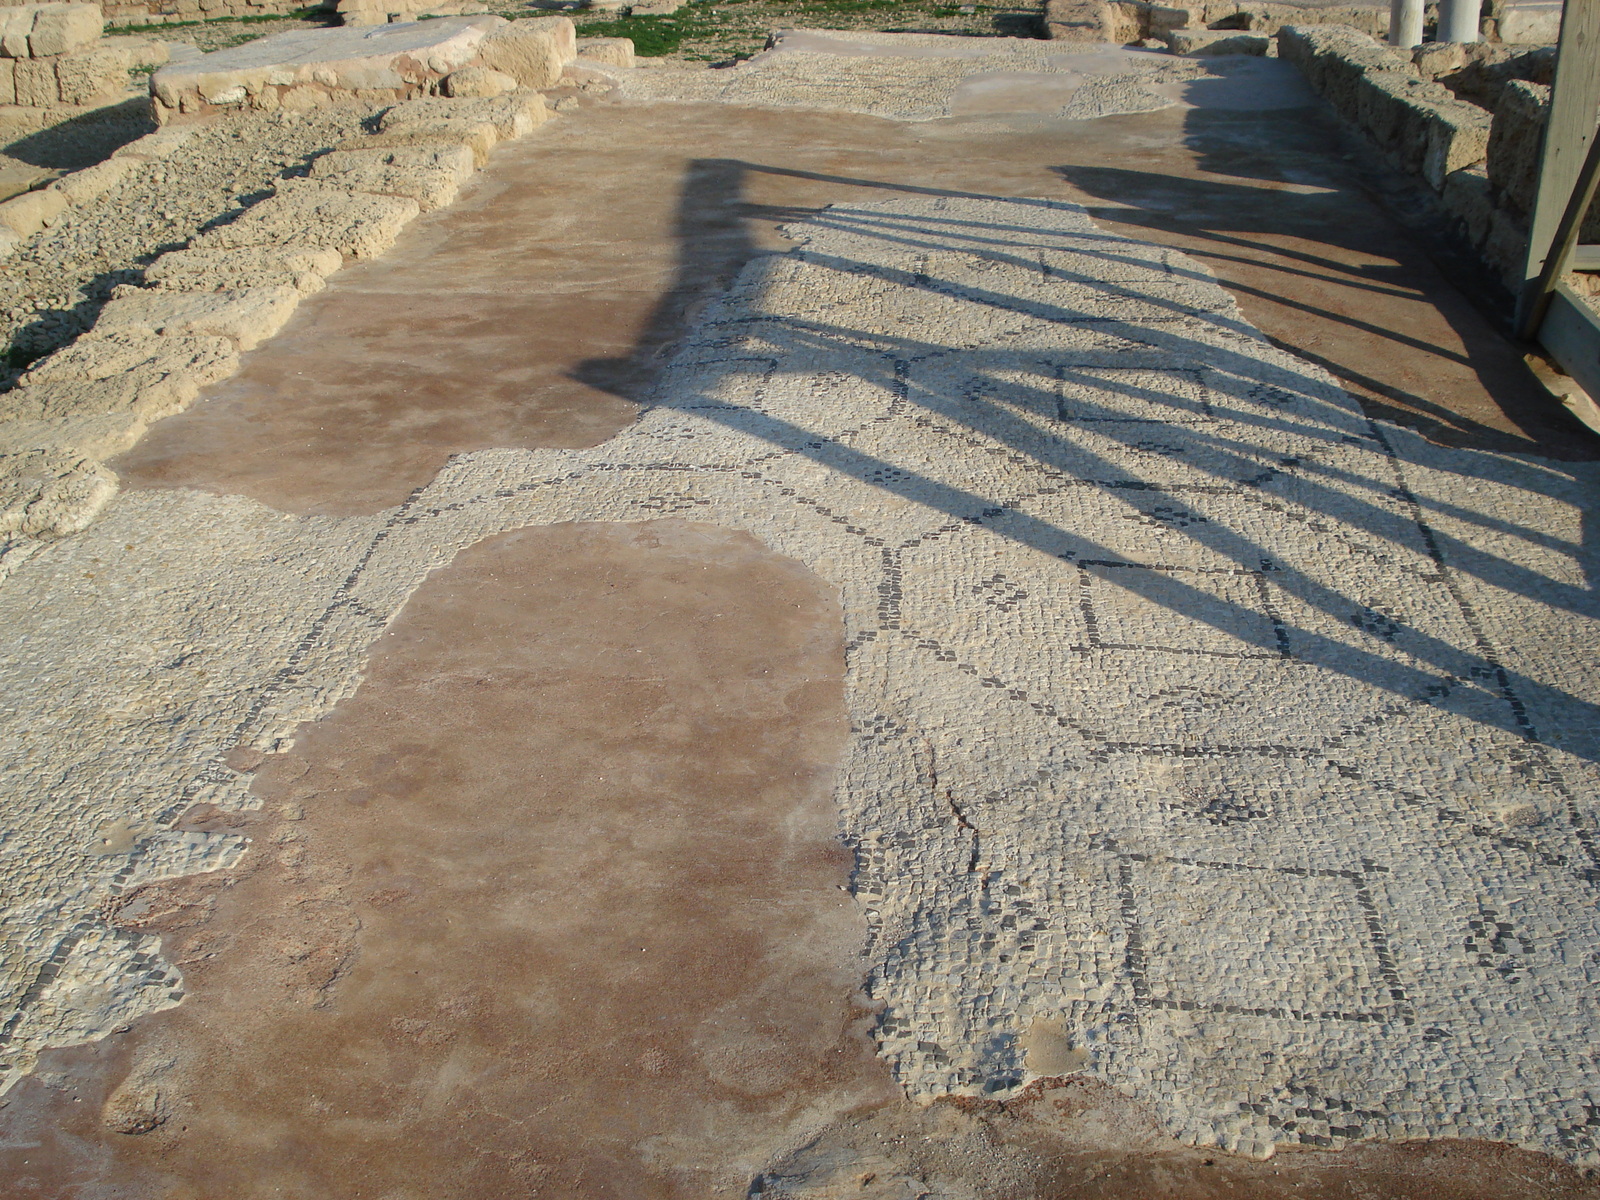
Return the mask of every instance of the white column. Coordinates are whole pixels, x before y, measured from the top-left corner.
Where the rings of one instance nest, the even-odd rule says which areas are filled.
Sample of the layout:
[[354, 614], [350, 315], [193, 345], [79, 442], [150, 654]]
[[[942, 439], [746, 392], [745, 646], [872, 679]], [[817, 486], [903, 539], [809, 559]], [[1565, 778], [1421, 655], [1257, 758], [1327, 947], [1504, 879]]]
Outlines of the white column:
[[1443, 43], [1475, 43], [1481, 40], [1480, 0], [1441, 0], [1439, 21], [1435, 41]]
[[1401, 49], [1410, 49], [1422, 43], [1424, 8], [1424, 0], [1392, 0], [1388, 41], [1394, 46]]

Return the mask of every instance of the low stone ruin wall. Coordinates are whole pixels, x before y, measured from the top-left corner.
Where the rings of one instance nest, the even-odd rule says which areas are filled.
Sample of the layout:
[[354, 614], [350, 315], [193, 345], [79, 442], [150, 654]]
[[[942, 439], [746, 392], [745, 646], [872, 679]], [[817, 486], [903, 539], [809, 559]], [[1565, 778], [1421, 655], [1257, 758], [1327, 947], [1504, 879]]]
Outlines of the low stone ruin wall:
[[[347, 262], [380, 256], [418, 214], [449, 204], [497, 143], [526, 135], [551, 116], [542, 92], [513, 82], [511, 92], [493, 97], [421, 97], [383, 110], [372, 132], [331, 147], [312, 162], [309, 178], [284, 179], [273, 194], [147, 266], [142, 286], [119, 286], [90, 329], [71, 344], [32, 364], [0, 399], [0, 577], [44, 542], [87, 527], [117, 491], [117, 478], [104, 462], [137, 443], [150, 423], [188, 408], [205, 388], [235, 372], [241, 355], [281, 329], [305, 295], [315, 292]], [[76, 187], [85, 201], [140, 165], [170, 155], [202, 126], [182, 121], [132, 143], [112, 159], [29, 196], [55, 195], [64, 207], [65, 193]], [[544, 82], [591, 86], [609, 70], [632, 64], [632, 44], [623, 39], [575, 40], [570, 20], [554, 18], [565, 25], [555, 77]], [[454, 73], [501, 74], [480, 65]]]
[[490, 96], [519, 87], [552, 87], [577, 52], [574, 24], [562, 16], [510, 21], [492, 15], [422, 22], [408, 22], [345, 30], [313, 30], [280, 34], [159, 70], [151, 79], [154, 116], [162, 124], [178, 116], [206, 116], [229, 108], [301, 111], [343, 101], [394, 102], [432, 94]]
[[[1398, 168], [1427, 182], [1457, 224], [1457, 230], [1512, 289], [1520, 287], [1543, 131], [1548, 114], [1553, 51], [1544, 47], [1425, 45], [1412, 52], [1396, 50], [1355, 29], [1328, 26], [1290, 27], [1277, 33], [1279, 56], [1297, 64], [1311, 85], [1347, 123], [1359, 129]], [[1585, 241], [1600, 241], [1600, 209], [1587, 215]]]
[[0, 6], [0, 104], [40, 107], [93, 104], [117, 96], [127, 89], [130, 68], [155, 64], [157, 56], [164, 62], [164, 53], [148, 43], [111, 46], [103, 43], [101, 10], [93, 4], [49, 3]]
[[1271, 36], [1286, 24], [1335, 23], [1381, 35], [1387, 31], [1388, 9], [1371, 4], [1313, 8], [1287, 3], [1253, 3], [1249, 0], [1174, 0], [1170, 4], [1149, 0], [1045, 0], [1044, 21], [1046, 36], [1053, 40], [1100, 42], [1129, 44], [1151, 39], [1167, 40], [1181, 30], [1193, 35], [1203, 31], [1242, 31]]

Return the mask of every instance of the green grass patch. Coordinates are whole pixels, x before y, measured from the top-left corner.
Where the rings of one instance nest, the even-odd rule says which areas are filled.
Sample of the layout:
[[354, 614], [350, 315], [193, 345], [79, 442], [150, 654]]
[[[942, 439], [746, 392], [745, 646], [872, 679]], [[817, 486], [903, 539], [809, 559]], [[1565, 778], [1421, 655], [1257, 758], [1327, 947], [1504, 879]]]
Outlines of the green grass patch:
[[624, 17], [605, 21], [584, 22], [580, 30], [583, 37], [626, 37], [633, 41], [636, 54], [642, 57], [661, 57], [675, 52], [687, 38], [705, 36], [716, 32], [715, 23], [704, 19], [689, 7], [669, 16]]

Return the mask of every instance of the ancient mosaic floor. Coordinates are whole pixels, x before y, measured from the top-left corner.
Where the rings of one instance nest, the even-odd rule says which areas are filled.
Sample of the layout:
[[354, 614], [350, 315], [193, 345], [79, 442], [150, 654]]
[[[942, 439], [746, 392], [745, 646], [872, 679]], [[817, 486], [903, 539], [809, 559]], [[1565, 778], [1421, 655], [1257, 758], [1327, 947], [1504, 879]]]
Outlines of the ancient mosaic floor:
[[243, 499], [174, 491], [127, 494], [96, 527], [29, 560], [0, 589], [11, 806], [4, 851], [4, 1034], [13, 1078], [42, 1046], [86, 1038], [181, 996], [181, 981], [149, 945], [107, 928], [96, 916], [110, 896], [143, 880], [229, 864], [240, 846], [162, 827], [196, 800], [250, 803], [222, 756], [240, 741], [271, 751], [354, 689], [369, 645], [425, 575], [483, 536], [532, 523], [676, 516], [744, 529], [825, 577], [844, 597], [854, 740], [837, 787], [841, 834], [858, 852], [857, 894], [872, 924], [862, 969], [883, 1010], [880, 1047], [910, 1095], [1007, 1094], [1036, 1074], [1083, 1069], [1148, 1102], [1181, 1137], [1260, 1155], [1279, 1144], [1428, 1136], [1493, 1137], [1599, 1163], [1596, 847], [1596, 626], [1584, 530], [1597, 470], [1439, 447], [1367, 419], [1327, 375], [1266, 343], [1192, 259], [1098, 231], [1078, 208], [1053, 202], [921, 197], [831, 208], [791, 230], [801, 247], [751, 264], [678, 355], [638, 424], [592, 451], [491, 451], [460, 458], [397, 509], [356, 519], [289, 517]]

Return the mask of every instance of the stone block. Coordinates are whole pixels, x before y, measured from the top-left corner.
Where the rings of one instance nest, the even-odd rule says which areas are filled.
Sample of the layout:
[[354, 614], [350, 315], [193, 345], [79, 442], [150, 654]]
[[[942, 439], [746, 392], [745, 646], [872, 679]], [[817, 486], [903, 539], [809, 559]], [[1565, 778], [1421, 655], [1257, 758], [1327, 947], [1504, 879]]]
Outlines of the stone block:
[[50, 107], [59, 104], [59, 89], [54, 64], [51, 60], [17, 59], [13, 64], [15, 98], [18, 105], [36, 107]]
[[509, 75], [523, 87], [540, 88], [553, 86], [560, 77], [563, 67], [577, 55], [575, 28], [571, 19], [563, 17], [545, 17], [517, 21], [494, 28], [484, 39], [478, 50], [477, 63]]
[[316, 180], [290, 180], [281, 185], [276, 195], [255, 205], [230, 224], [210, 229], [191, 244], [202, 249], [298, 245], [313, 245], [338, 251], [348, 258], [371, 258], [383, 254], [420, 210], [417, 202], [408, 198], [357, 193]]
[[126, 412], [33, 420], [0, 420], [0, 456], [41, 451], [79, 455], [103, 461], [132, 448], [148, 426], [142, 417]]
[[1516, 44], [1547, 45], [1555, 43], [1559, 37], [1562, 9], [1562, 4], [1558, 1], [1550, 3], [1521, 3], [1506, 6], [1498, 16], [1497, 33], [1502, 43]]
[[164, 289], [140, 289], [123, 292], [104, 306], [92, 330], [79, 340], [142, 332], [165, 336], [215, 336], [230, 339], [241, 351], [250, 350], [279, 331], [297, 309], [302, 294], [293, 287], [282, 285], [223, 291], [183, 292]]
[[442, 121], [470, 125], [486, 123], [492, 127], [498, 140], [511, 140], [525, 135], [550, 117], [543, 95], [531, 90], [492, 99], [464, 98], [459, 99], [433, 98], [409, 102], [388, 110], [380, 120], [380, 130], [386, 134], [428, 127], [438, 127]]
[[56, 60], [56, 72], [60, 99], [65, 104], [86, 105], [127, 91], [129, 62], [128, 53], [122, 47], [104, 46], [80, 53], [66, 55]]
[[88, 203], [139, 170], [143, 164], [139, 159], [128, 157], [113, 157], [91, 166], [64, 176], [52, 183], [48, 189], [62, 195], [70, 205], [79, 205]]
[[151, 77], [152, 95], [165, 109], [201, 113], [225, 106], [308, 108], [327, 102], [328, 95], [344, 93], [402, 99], [427, 92], [439, 78], [472, 62], [488, 33], [508, 25], [501, 17], [480, 16], [378, 25], [373, 27], [299, 30], [267, 37], [162, 68]]
[[1446, 177], [1441, 193], [1444, 207], [1460, 221], [1468, 239], [1475, 246], [1481, 246], [1488, 238], [1495, 210], [1491, 188], [1486, 171], [1480, 166], [1471, 166], [1453, 172]]
[[1114, 40], [1117, 22], [1112, 6], [1102, 0], [1047, 0], [1044, 17], [1046, 32], [1051, 40], [1074, 42], [1109, 42]]
[[0, 105], [8, 105], [16, 103], [13, 62], [8, 58], [0, 58]]
[[1426, 105], [1426, 145], [1422, 165], [1422, 174], [1436, 190], [1442, 191], [1448, 176], [1463, 169], [1483, 162], [1486, 158], [1492, 123], [1490, 113], [1461, 101], [1449, 100]]
[[0, 204], [0, 227], [4, 227], [19, 237], [27, 237], [54, 223], [69, 205], [66, 197], [55, 191], [45, 189], [22, 194]]
[[1239, 31], [1179, 30], [1166, 34], [1165, 39], [1173, 53], [1193, 57], [1236, 55], [1266, 56], [1272, 41], [1267, 35]]
[[1432, 79], [1458, 71], [1466, 65], [1469, 47], [1460, 43], [1427, 43], [1412, 49], [1412, 60], [1424, 77]]
[[67, 54], [102, 38], [103, 17], [97, 4], [49, 4], [36, 7], [28, 42], [30, 55], [36, 58], [57, 56]]
[[449, 205], [477, 167], [471, 148], [463, 146], [449, 147], [416, 146], [390, 148], [333, 151], [316, 160], [312, 168], [312, 178], [329, 180], [352, 190], [382, 195], [404, 196], [416, 200], [423, 212]]
[[1550, 88], [1518, 80], [1506, 85], [1494, 111], [1486, 159], [1489, 178], [1500, 198], [1519, 213], [1531, 212], [1536, 189], [1540, 153], [1549, 110]]
[[318, 246], [292, 245], [230, 249], [192, 248], [165, 253], [145, 270], [145, 279], [149, 286], [178, 291], [209, 291], [255, 287], [291, 286], [304, 296], [324, 289], [327, 277], [341, 268], [344, 257], [336, 250]]
[[1421, 174], [1429, 142], [1429, 128], [1438, 102], [1454, 103], [1452, 95], [1444, 86], [1411, 74], [1373, 70], [1358, 79], [1356, 121], [1371, 138], [1407, 170]]
[[1502, 207], [1496, 207], [1491, 218], [1489, 230], [1481, 251], [1486, 262], [1497, 271], [1514, 293], [1521, 288], [1528, 245], [1528, 226], [1519, 216]]
[[151, 421], [185, 409], [202, 388], [231, 375], [238, 368], [237, 352], [229, 339], [214, 337], [157, 337], [137, 332], [120, 332], [93, 339], [82, 339], [33, 366], [18, 380], [21, 386], [6, 397], [17, 416], [38, 419], [102, 412], [131, 411]]
[[635, 46], [630, 38], [586, 38], [577, 40], [576, 60], [587, 65], [595, 65], [631, 69], [635, 64]]
[[28, 37], [32, 29], [34, 14], [34, 6], [0, 6], [0, 56], [13, 59], [29, 58]]
[[438, 89], [443, 96], [453, 98], [494, 98], [516, 90], [519, 85], [516, 79], [502, 72], [482, 66], [468, 66], [457, 70], [439, 80]]
[[398, 129], [340, 143], [335, 150], [385, 149], [411, 147], [442, 147], [463, 146], [470, 150], [478, 167], [485, 164], [491, 151], [500, 139], [495, 126], [486, 121], [439, 120], [408, 125]]
[[0, 532], [46, 538], [63, 537], [87, 527], [119, 490], [116, 476], [100, 463], [80, 455], [38, 451], [0, 456]]

